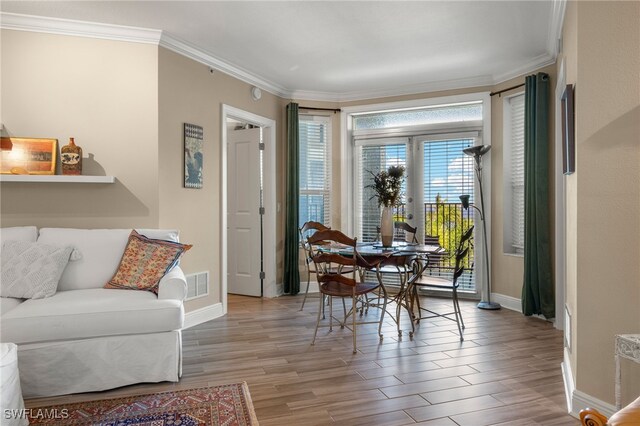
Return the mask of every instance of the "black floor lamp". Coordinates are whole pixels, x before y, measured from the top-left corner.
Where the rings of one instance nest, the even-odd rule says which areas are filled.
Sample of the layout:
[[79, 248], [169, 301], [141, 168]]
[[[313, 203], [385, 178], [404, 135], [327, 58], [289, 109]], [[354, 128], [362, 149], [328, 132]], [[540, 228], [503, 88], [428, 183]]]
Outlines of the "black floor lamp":
[[[481, 300], [477, 305], [479, 309], [496, 310], [501, 308], [500, 304], [495, 302], [491, 302], [491, 284], [490, 263], [487, 234], [483, 193], [482, 170], [482, 156], [491, 150], [491, 146], [485, 145], [480, 145], [463, 149], [464, 154], [475, 158], [475, 170], [478, 181], [480, 194], [480, 208], [474, 205], [472, 207], [478, 211], [483, 224], [484, 252], [486, 276], [486, 290], [487, 300], [484, 300], [481, 294]], [[469, 200], [470, 196], [466, 194], [459, 197], [463, 207], [466, 211], [470, 205]]]

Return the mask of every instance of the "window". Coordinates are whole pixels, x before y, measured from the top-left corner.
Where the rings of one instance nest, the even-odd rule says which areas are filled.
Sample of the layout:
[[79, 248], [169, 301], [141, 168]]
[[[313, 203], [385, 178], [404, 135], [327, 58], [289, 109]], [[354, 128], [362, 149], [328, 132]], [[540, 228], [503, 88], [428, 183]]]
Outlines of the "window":
[[[372, 175], [388, 169], [392, 165], [402, 165], [406, 167], [406, 156], [407, 138], [392, 138], [385, 140], [368, 140], [364, 144], [358, 143], [357, 151], [358, 165], [357, 171], [358, 209], [359, 213], [355, 218], [359, 222], [358, 235], [361, 241], [369, 242], [375, 241], [378, 236], [377, 228], [379, 227], [381, 211], [374, 190], [366, 187], [372, 183]], [[406, 178], [402, 190], [403, 195], [402, 205], [395, 208], [395, 220], [404, 220], [404, 200], [406, 192]]]
[[299, 226], [308, 221], [316, 221], [330, 227], [331, 203], [331, 194], [330, 190], [331, 176], [331, 128], [328, 117], [311, 116], [300, 116], [299, 121], [299, 186], [300, 190], [299, 205]]
[[[454, 133], [356, 140], [356, 187], [357, 192], [356, 207], [356, 234], [360, 241], [374, 241], [378, 236], [377, 231], [380, 221], [380, 209], [372, 189], [366, 187], [372, 182], [371, 173], [377, 173], [393, 165], [403, 165], [406, 169], [406, 177], [402, 190], [403, 195], [399, 205], [394, 207], [394, 221], [404, 221], [417, 228], [417, 238], [426, 242], [428, 237], [438, 236], [439, 242], [450, 254], [454, 252], [461, 234], [474, 223], [473, 210], [464, 210], [459, 199], [460, 194], [468, 194], [474, 203], [474, 164], [472, 158], [464, 155], [463, 149], [474, 145], [479, 139], [478, 131]], [[474, 251], [470, 250], [467, 261], [468, 269], [459, 281], [462, 291], [475, 291], [475, 281], [473, 273]], [[429, 273], [449, 276], [454, 266], [451, 258], [443, 261]]]
[[504, 155], [503, 159], [504, 169], [504, 234], [504, 253], [524, 254], [524, 94], [519, 94], [514, 96], [506, 98], [504, 102]]

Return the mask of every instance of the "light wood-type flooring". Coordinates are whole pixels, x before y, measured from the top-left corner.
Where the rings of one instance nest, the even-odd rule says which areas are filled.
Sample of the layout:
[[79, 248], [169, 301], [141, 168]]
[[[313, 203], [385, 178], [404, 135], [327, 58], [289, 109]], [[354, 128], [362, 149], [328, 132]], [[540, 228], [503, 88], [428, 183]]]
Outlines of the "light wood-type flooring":
[[[466, 328], [464, 342], [460, 343], [455, 323], [441, 318], [421, 321], [413, 340], [408, 337], [409, 324], [406, 315], [402, 318], [403, 338], [398, 338], [395, 323], [387, 317], [383, 328], [384, 338], [380, 344], [375, 324], [358, 327], [358, 354], [352, 354], [351, 332], [346, 329], [320, 329], [316, 346], [310, 346], [319, 305], [317, 297], [311, 295], [303, 312], [299, 312], [302, 296], [262, 299], [229, 295], [227, 316], [187, 329], [183, 335], [184, 356], [183, 377], [179, 383], [141, 384], [104, 392], [27, 400], [27, 408], [243, 381], [248, 383], [260, 425], [414, 425], [575, 425], [580, 423], [567, 414], [560, 364], [563, 356], [563, 334], [547, 322], [504, 309], [497, 311], [477, 310], [475, 301], [461, 301]], [[450, 309], [450, 299], [424, 298], [423, 304], [438, 309]], [[371, 309], [366, 317], [375, 318], [379, 311]]]

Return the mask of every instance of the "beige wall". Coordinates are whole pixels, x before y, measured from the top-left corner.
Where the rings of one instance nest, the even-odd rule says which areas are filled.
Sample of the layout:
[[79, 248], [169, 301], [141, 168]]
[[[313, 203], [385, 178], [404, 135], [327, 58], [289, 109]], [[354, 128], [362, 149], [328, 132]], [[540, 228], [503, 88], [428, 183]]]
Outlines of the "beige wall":
[[[638, 333], [640, 329], [640, 236], [640, 121], [640, 2], [577, 2], [577, 70], [575, 91], [577, 124], [577, 225], [577, 268], [576, 287], [578, 315], [576, 329], [577, 366], [575, 372], [577, 389], [606, 402], [613, 402], [614, 365], [613, 358], [614, 335], [622, 333]], [[626, 381], [636, 377], [634, 391], [626, 396], [626, 402], [640, 393], [640, 375], [627, 371]]]
[[[186, 303], [187, 311], [220, 302], [220, 262], [221, 126], [221, 106], [226, 104], [276, 121], [276, 136], [277, 152], [284, 152], [282, 143], [284, 126], [281, 99], [264, 91], [260, 101], [252, 101], [250, 93], [251, 86], [218, 71], [210, 72], [208, 67], [161, 47], [158, 54], [159, 72], [159, 143], [159, 227], [176, 227], [181, 230], [181, 239], [195, 246], [183, 257], [182, 266], [186, 273], [210, 271], [210, 293], [208, 297], [195, 299]], [[183, 122], [202, 126], [204, 133], [204, 148], [203, 189], [183, 189]], [[276, 247], [265, 247], [266, 250], [277, 250], [280, 264], [283, 252], [282, 209], [278, 216], [277, 242]], [[282, 202], [283, 187], [280, 181], [277, 190], [277, 201]], [[282, 156], [278, 155], [276, 161], [277, 171], [283, 167]], [[281, 282], [281, 272], [276, 281]]]
[[76, 143], [83, 148], [85, 158], [83, 164], [85, 174], [117, 176], [116, 184], [57, 184], [1, 183], [1, 226], [29, 225], [61, 227], [157, 227], [159, 215], [158, 192], [158, 102], [157, 93], [158, 79], [157, 46], [19, 31], [2, 30], [1, 55], [2, 122], [9, 136], [58, 138], [59, 146], [67, 144], [70, 137], [75, 137]]
[[[565, 301], [566, 307], [571, 317], [571, 324], [565, 324], [565, 327], [570, 327], [571, 342], [568, 351], [571, 371], [575, 373], [577, 365], [577, 354], [576, 343], [579, 314], [577, 306], [577, 183], [581, 168], [576, 154], [576, 170], [574, 174], [564, 176], [565, 194], [565, 228], [564, 232], [565, 240]], [[569, 1], [566, 7], [562, 38], [562, 50], [557, 62], [558, 68], [564, 63], [565, 84], [576, 84], [577, 78], [578, 45], [577, 20], [577, 2]], [[575, 115], [576, 137], [579, 132], [579, 126], [583, 119], [580, 115]], [[581, 148], [576, 145], [576, 153]], [[575, 385], [575, 374], [573, 378]]]

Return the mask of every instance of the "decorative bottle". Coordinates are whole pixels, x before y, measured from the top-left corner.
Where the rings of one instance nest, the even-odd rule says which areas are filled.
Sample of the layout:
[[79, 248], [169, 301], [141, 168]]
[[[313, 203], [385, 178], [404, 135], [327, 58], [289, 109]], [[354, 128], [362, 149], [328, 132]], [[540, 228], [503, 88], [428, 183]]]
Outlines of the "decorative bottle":
[[70, 138], [69, 144], [62, 147], [61, 149], [61, 153], [62, 175], [82, 175], [82, 148], [75, 144], [74, 138]]

